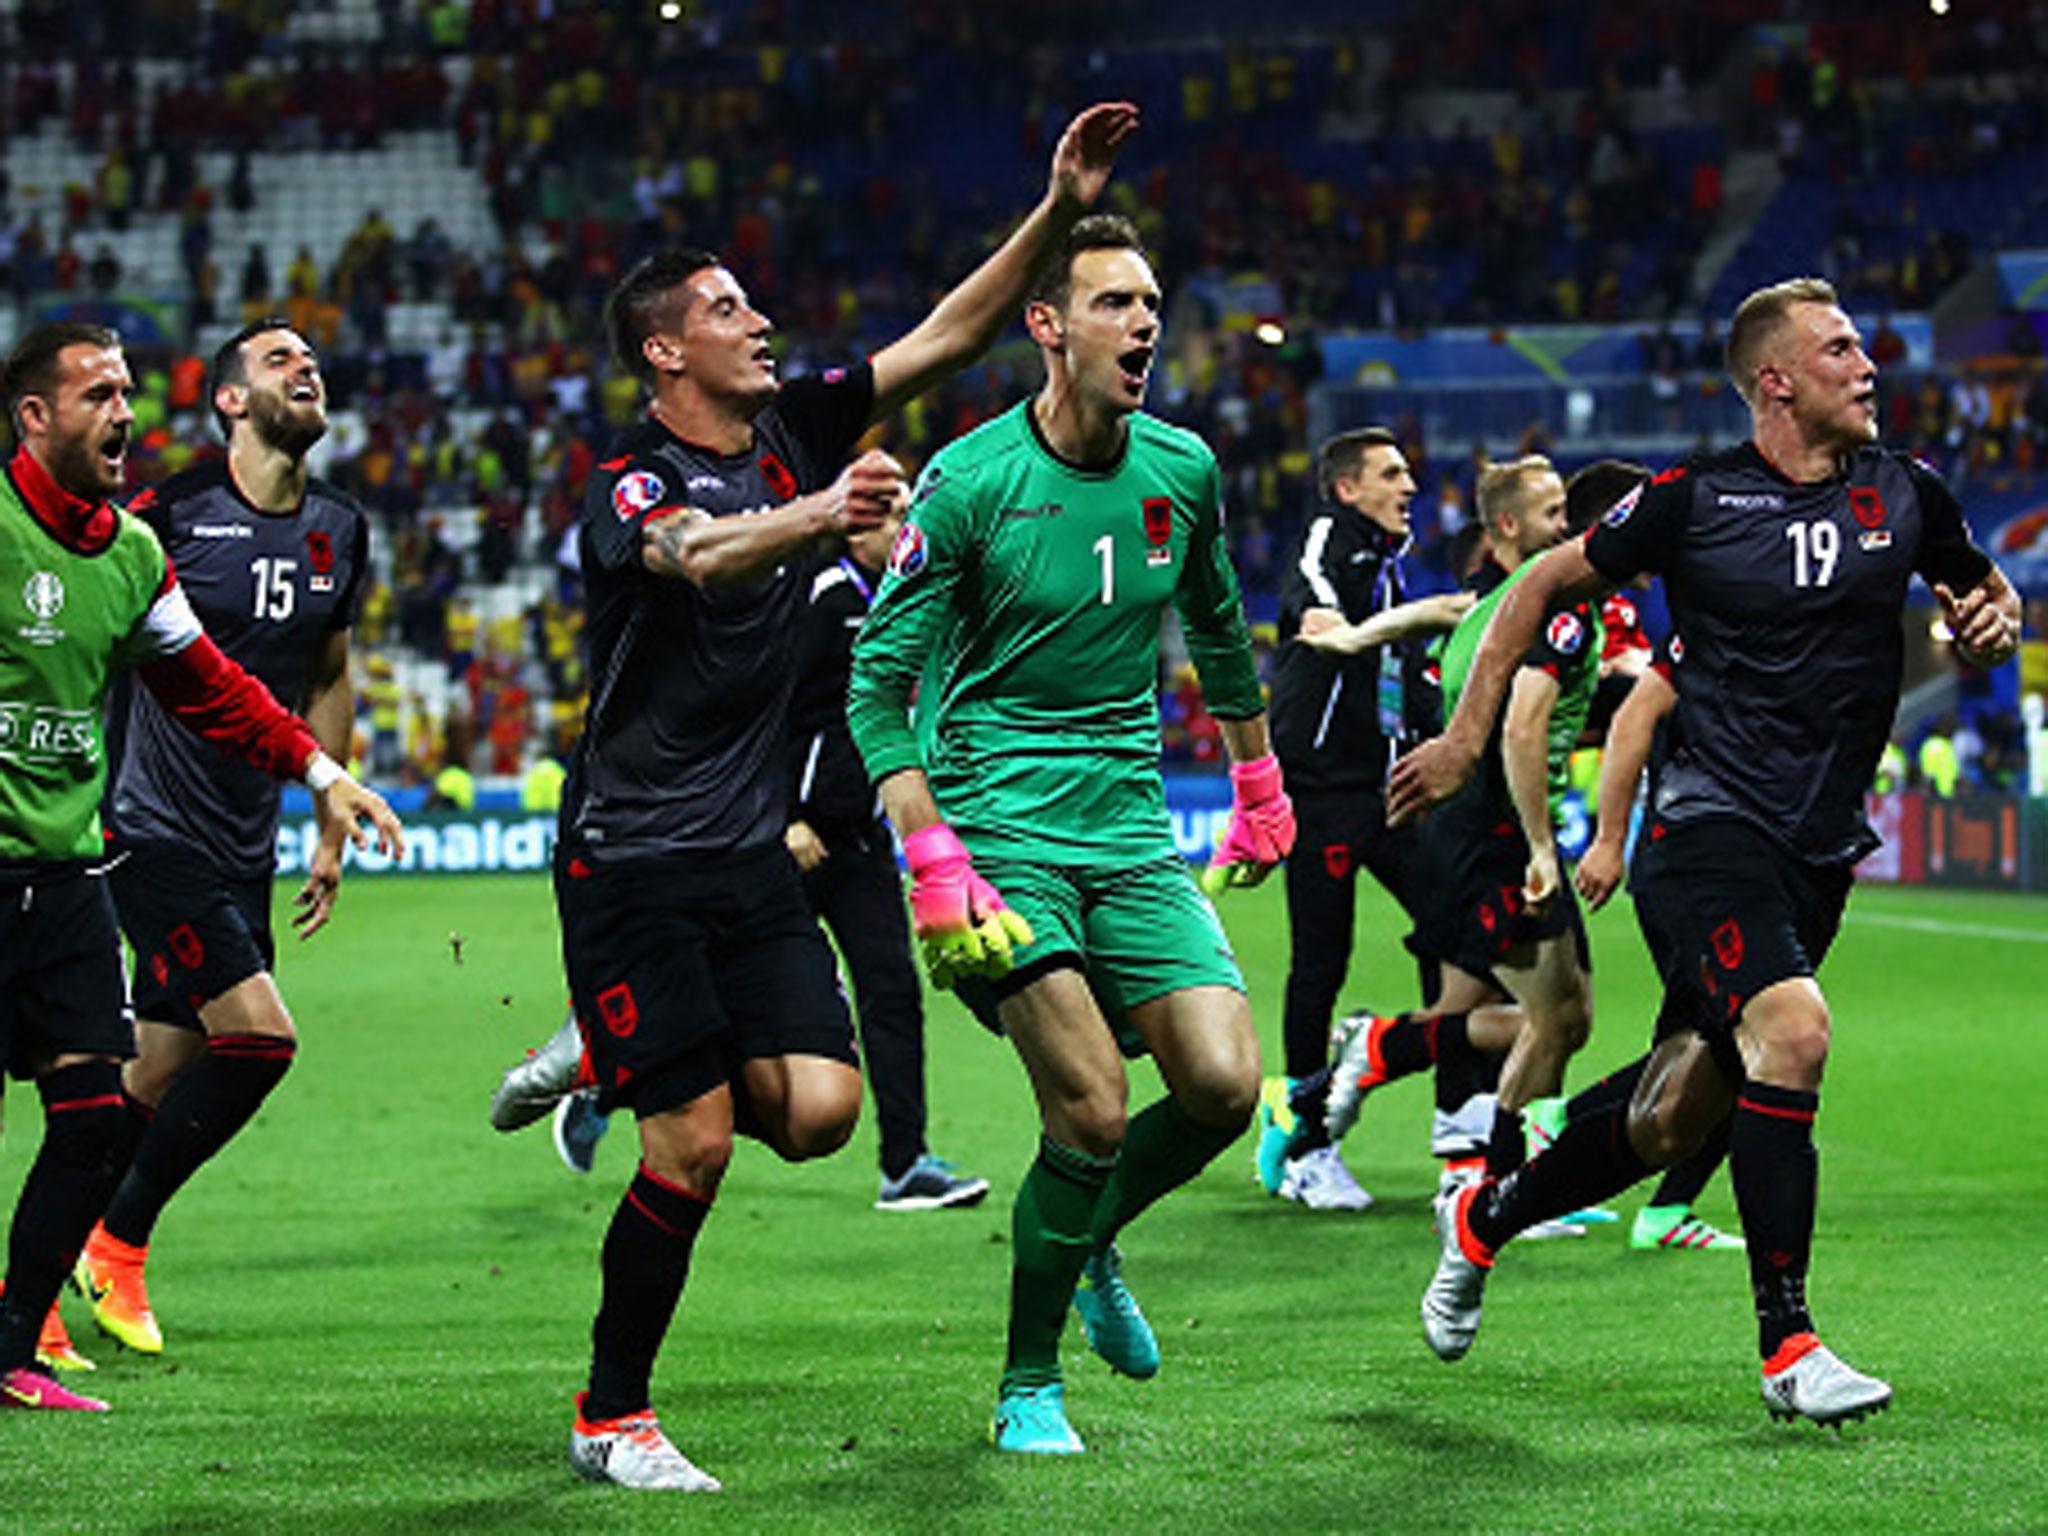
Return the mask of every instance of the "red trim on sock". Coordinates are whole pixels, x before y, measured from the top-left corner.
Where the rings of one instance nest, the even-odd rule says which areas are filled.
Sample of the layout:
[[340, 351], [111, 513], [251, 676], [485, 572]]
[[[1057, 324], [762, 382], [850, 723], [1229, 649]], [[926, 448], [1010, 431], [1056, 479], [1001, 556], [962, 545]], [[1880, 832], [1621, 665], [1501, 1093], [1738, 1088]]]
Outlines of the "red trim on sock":
[[1498, 1181], [1487, 1179], [1478, 1184], [1469, 1185], [1456, 1196], [1455, 1223], [1460, 1248], [1467, 1260], [1483, 1268], [1492, 1268], [1494, 1261], [1494, 1251], [1481, 1242], [1471, 1230], [1469, 1216], [1472, 1204], [1484, 1187]]
[[1810, 1331], [1802, 1331], [1787, 1336], [1780, 1344], [1777, 1349], [1763, 1364], [1763, 1373], [1768, 1376], [1774, 1376], [1783, 1372], [1820, 1345], [1817, 1335]]
[[637, 1210], [650, 1222], [672, 1237], [679, 1237], [683, 1235], [680, 1229], [658, 1216], [629, 1187], [625, 1195], [626, 1201]]
[[662, 1188], [707, 1207], [712, 1203], [709, 1199], [673, 1181], [667, 1179], [650, 1169], [643, 1160], [638, 1164], [637, 1173]]
[[117, 1092], [71, 1100], [46, 1103], [46, 1112], [51, 1114], [66, 1111], [105, 1107], [122, 1107], [124, 1103], [123, 1096]]
[[1795, 1109], [1761, 1104], [1747, 1097], [1739, 1097], [1738, 1108], [1767, 1116], [1811, 1124], [1816, 1118], [1816, 1111]]

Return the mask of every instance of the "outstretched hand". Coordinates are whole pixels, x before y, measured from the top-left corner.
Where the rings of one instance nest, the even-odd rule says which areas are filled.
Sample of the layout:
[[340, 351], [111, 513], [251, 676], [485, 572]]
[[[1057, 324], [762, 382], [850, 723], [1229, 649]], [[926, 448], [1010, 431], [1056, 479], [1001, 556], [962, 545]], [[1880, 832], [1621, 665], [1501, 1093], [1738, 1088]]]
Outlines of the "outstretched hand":
[[1072, 211], [1093, 207], [1110, 177], [1118, 151], [1139, 125], [1139, 108], [1128, 102], [1097, 103], [1082, 112], [1066, 127], [1053, 154], [1050, 190], [1055, 201]]

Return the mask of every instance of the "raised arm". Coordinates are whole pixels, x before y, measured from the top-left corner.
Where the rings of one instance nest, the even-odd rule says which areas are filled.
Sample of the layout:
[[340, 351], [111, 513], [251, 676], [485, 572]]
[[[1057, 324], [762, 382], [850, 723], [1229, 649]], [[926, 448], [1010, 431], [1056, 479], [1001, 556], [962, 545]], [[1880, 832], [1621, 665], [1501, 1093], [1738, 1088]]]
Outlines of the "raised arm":
[[984, 354], [1019, 307], [1041, 256], [1096, 202], [1112, 170], [1117, 153], [1138, 124], [1138, 108], [1127, 102], [1095, 104], [1073, 119], [1055, 149], [1047, 192], [1015, 232], [949, 294], [911, 331], [872, 358], [875, 392], [872, 417], [876, 420]]
[[1627, 830], [1638, 784], [1649, 757], [1657, 725], [1677, 703], [1677, 689], [1654, 665], [1640, 674], [1610, 722], [1602, 756], [1596, 832], [1574, 875], [1576, 888], [1591, 910], [1598, 911], [1611, 897], [1621, 881]]
[[903, 472], [896, 460], [880, 450], [870, 450], [845, 469], [830, 487], [798, 498], [768, 512], [745, 516], [717, 517], [685, 506], [649, 518], [641, 532], [641, 561], [654, 574], [688, 581], [707, 592], [741, 586], [763, 577], [798, 554], [830, 546], [848, 534], [878, 527], [905, 493]]
[[1476, 604], [1476, 596], [1468, 591], [1433, 595], [1407, 602], [1372, 615], [1357, 624], [1346, 623], [1330, 610], [1312, 609], [1304, 614], [1298, 639], [1309, 647], [1336, 654], [1355, 655], [1369, 649], [1415, 636], [1448, 632]]
[[1394, 826], [1409, 821], [1456, 792], [1468, 778], [1484, 747], [1508, 686], [1548, 614], [1570, 604], [1604, 597], [1613, 585], [1589, 562], [1581, 542], [1575, 539], [1540, 556], [1532, 570], [1502, 597], [1476, 651], [1458, 706], [1444, 733], [1402, 757], [1392, 769], [1387, 792], [1388, 821]]

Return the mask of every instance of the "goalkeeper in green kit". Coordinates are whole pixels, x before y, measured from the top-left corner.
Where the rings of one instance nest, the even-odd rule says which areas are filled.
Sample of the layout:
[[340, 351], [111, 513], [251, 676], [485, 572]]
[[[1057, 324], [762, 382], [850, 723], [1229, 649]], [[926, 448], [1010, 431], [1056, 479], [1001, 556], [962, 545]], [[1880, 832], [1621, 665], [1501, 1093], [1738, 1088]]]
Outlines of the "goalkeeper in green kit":
[[[1084, 1449], [1065, 1416], [1058, 1348], [1069, 1305], [1080, 1310], [1090, 1346], [1121, 1374], [1144, 1379], [1159, 1369], [1157, 1342], [1120, 1276], [1117, 1233], [1155, 1200], [1190, 1179], [1243, 1131], [1257, 1099], [1259, 1055], [1242, 977], [1214, 911], [1174, 847], [1160, 776], [1156, 676], [1161, 610], [1174, 605], [1232, 763], [1233, 817], [1207, 881], [1213, 888], [1258, 880], [1290, 851], [1295, 825], [1271, 748], [1238, 587], [1223, 546], [1219, 470], [1206, 445], [1139, 411], [1159, 337], [1161, 294], [1135, 229], [1121, 217], [1083, 218], [1036, 276], [1024, 315], [1048, 375], [1040, 393], [947, 447], [927, 467], [854, 655], [848, 723], [907, 853], [914, 923], [935, 981], [983, 989], [1028, 1071], [1043, 1126], [1042, 1148], [1016, 1194], [1008, 1347], [993, 1432], [999, 1450], [1061, 1454]], [[1123, 1053], [1154, 1055], [1170, 1092], [1129, 1117]]]

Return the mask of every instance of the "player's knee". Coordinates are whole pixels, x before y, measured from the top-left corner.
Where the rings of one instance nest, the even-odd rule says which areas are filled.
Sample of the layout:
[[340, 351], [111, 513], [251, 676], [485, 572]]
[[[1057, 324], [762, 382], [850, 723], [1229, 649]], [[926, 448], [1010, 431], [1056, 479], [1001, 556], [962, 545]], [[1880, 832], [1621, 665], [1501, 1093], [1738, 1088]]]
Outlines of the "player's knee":
[[1774, 1005], [1745, 1020], [1751, 1039], [1745, 1053], [1750, 1077], [1780, 1086], [1811, 1090], [1820, 1087], [1831, 1043], [1831, 1020], [1825, 1002], [1814, 992], [1774, 1001]]
[[643, 1138], [642, 1162], [650, 1172], [707, 1200], [714, 1197], [732, 1158], [734, 1137], [730, 1129], [711, 1126], [669, 1127], [659, 1139]]
[[858, 1119], [859, 1100], [856, 1094], [849, 1101], [794, 1107], [785, 1127], [783, 1153], [790, 1160], [806, 1160], [826, 1156], [842, 1147], [850, 1138]]
[[109, 1176], [118, 1171], [126, 1155], [128, 1126], [121, 1095], [120, 1066], [110, 1058], [98, 1058], [52, 1069], [36, 1080], [44, 1107], [46, 1124], [43, 1154], [74, 1170]]
[[1258, 1102], [1259, 1083], [1256, 1065], [1248, 1071], [1235, 1063], [1218, 1062], [1197, 1073], [1175, 1093], [1184, 1112], [1199, 1123], [1220, 1129], [1241, 1128], [1249, 1122]]
[[1103, 1091], [1089, 1094], [1063, 1105], [1058, 1126], [1047, 1125], [1057, 1139], [1092, 1157], [1111, 1157], [1121, 1148], [1127, 1129], [1127, 1108], [1121, 1096]]
[[1653, 1105], [1631, 1109], [1629, 1129], [1630, 1142], [1640, 1157], [1654, 1168], [1670, 1167], [1695, 1151], [1703, 1138], [1705, 1128], [1697, 1123], [1682, 1101], [1668, 1096]]
[[126, 1063], [121, 1075], [123, 1088], [129, 1097], [152, 1108], [160, 1104], [178, 1073], [186, 1063], [139, 1056]]

